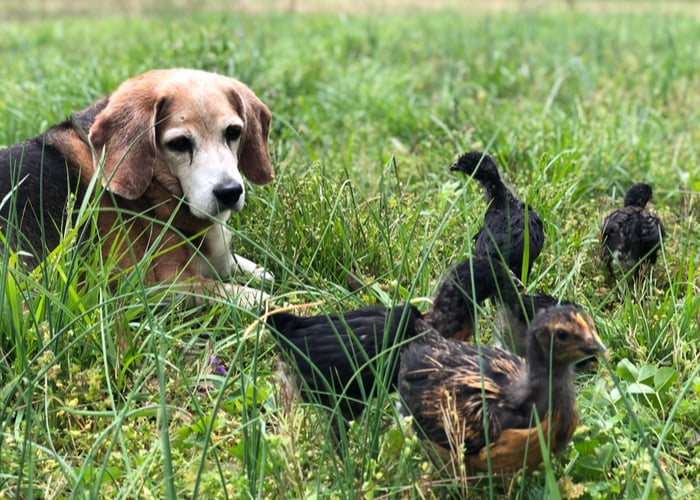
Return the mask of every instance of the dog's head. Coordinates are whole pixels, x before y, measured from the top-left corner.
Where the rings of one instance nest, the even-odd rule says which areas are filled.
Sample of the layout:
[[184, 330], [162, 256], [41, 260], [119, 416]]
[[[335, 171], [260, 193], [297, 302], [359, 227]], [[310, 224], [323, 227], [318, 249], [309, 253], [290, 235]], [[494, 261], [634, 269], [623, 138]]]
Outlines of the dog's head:
[[241, 210], [245, 202], [245, 188], [240, 172], [253, 183], [266, 184], [272, 180], [273, 172], [268, 153], [268, 137], [271, 115], [265, 104], [244, 84], [234, 79], [203, 71], [184, 69], [152, 70], [122, 83], [108, 99], [107, 105], [97, 116], [89, 131], [89, 139], [95, 150], [95, 165], [102, 161], [104, 186], [115, 194], [131, 200], [141, 197], [155, 179], [175, 196], [183, 196], [194, 216], [205, 218], [230, 210]]

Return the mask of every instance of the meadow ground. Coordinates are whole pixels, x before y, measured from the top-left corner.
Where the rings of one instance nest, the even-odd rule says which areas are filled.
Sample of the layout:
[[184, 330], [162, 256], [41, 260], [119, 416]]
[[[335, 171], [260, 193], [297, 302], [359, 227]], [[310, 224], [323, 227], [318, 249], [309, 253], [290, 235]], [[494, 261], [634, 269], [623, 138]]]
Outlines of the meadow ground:
[[[538, 209], [546, 224], [546, 246], [530, 277], [529, 288], [577, 301], [591, 313], [613, 359], [577, 379], [580, 426], [568, 450], [537, 470], [505, 476], [464, 477], [464, 471], [439, 472], [394, 405], [395, 395], [378, 386], [376, 406], [355, 422], [337, 453], [329, 434], [330, 411], [280, 397], [274, 343], [251, 312], [225, 302], [197, 311], [184, 311], [165, 289], [145, 289], [129, 277], [110, 287], [95, 247], [75, 246], [76, 230], [50, 263], [28, 276], [16, 271], [11, 254], [0, 258], [0, 497], [199, 497], [262, 498], [429, 497], [445, 494], [523, 498], [696, 498], [700, 496], [699, 230], [700, 154], [700, 25], [691, 8], [663, 14], [649, 10], [602, 15], [583, 8], [568, 11], [562, 4], [502, 11], [382, 12], [371, 15], [200, 13], [162, 12], [155, 16], [25, 20], [0, 23], [0, 144], [8, 145], [34, 135], [115, 88], [120, 81], [154, 67], [190, 66], [232, 75], [248, 83], [274, 112], [270, 149], [278, 175], [271, 187], [251, 187], [248, 206], [231, 220], [238, 252], [268, 266], [277, 279], [267, 288], [276, 303], [315, 304], [308, 312], [348, 310], [360, 305], [414, 300], [422, 309], [444, 270], [466, 257], [486, 204], [474, 183], [451, 175], [447, 167], [463, 149], [486, 149], [497, 157], [507, 181]], [[644, 180], [654, 187], [652, 207], [664, 220], [669, 237], [651, 277], [635, 290], [607, 284], [596, 258], [600, 222], [632, 182]], [[483, 310], [479, 340], [490, 342], [494, 312], [490, 305]], [[85, 206], [79, 219], [89, 225], [93, 207]]]

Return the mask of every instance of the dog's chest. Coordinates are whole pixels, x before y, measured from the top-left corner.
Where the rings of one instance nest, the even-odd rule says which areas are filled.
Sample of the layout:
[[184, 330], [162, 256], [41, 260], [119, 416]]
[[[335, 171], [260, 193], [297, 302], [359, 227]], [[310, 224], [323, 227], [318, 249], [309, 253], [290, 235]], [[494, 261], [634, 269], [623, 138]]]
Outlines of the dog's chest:
[[204, 235], [202, 244], [199, 252], [194, 256], [192, 265], [194, 266], [197, 273], [205, 277], [212, 278], [217, 276], [221, 278], [229, 277], [232, 273], [235, 265], [234, 259], [230, 251], [231, 233], [226, 227], [220, 224], [214, 224]]

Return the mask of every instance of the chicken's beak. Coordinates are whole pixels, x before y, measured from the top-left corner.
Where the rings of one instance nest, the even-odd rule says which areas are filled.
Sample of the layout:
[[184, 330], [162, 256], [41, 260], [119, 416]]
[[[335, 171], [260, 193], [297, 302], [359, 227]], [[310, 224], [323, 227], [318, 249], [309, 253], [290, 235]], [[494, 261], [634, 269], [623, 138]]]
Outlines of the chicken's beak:
[[591, 337], [590, 339], [590, 343], [586, 346], [585, 351], [593, 356], [603, 357], [604, 359], [609, 360], [611, 356], [609, 352], [605, 346], [602, 342], [595, 329], [591, 329], [590, 332]]
[[584, 314], [579, 316], [579, 321], [581, 322], [581, 326], [587, 331], [587, 335], [585, 337], [585, 342], [581, 349], [584, 353], [593, 356], [602, 357], [609, 361], [610, 357], [610, 354], [600, 338], [598, 334], [594, 323], [590, 316]]

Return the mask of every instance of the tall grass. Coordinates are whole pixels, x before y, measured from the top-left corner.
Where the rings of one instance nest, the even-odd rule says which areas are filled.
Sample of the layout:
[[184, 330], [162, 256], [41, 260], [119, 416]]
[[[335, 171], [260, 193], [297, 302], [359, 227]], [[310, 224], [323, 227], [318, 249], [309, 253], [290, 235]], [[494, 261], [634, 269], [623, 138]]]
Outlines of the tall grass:
[[[69, 19], [0, 25], [0, 119], [0, 143], [11, 144], [33, 135], [114, 89], [121, 80], [154, 67], [190, 66], [229, 74], [247, 82], [272, 109], [271, 152], [278, 176], [272, 186], [250, 188], [246, 210], [230, 219], [236, 251], [268, 267], [275, 275], [273, 302], [310, 307], [308, 313], [348, 310], [364, 304], [416, 301], [421, 307], [448, 266], [467, 256], [485, 207], [480, 189], [466, 179], [451, 177], [447, 167], [460, 151], [476, 147], [493, 152], [507, 181], [538, 210], [546, 224], [546, 247], [533, 269], [528, 286], [582, 303], [593, 315], [613, 358], [598, 371], [580, 376], [578, 404], [581, 424], [570, 448], [537, 470], [503, 477], [457, 479], [432, 462], [383, 383], [376, 390], [378, 404], [350, 425], [339, 452], [329, 434], [334, 411], [297, 400], [280, 381], [274, 344], [252, 312], [222, 300], [194, 310], [184, 308], [167, 286], [144, 289], [135, 274], [115, 285], [106, 283], [104, 262], [94, 246], [77, 246], [78, 227], [45, 266], [31, 274], [21, 271], [6, 250], [0, 261], [0, 495], [32, 497], [199, 497], [252, 498], [430, 496], [450, 493], [479, 496], [625, 498], [698, 496], [699, 288], [698, 170], [700, 123], [698, 21], [687, 17], [527, 13], [492, 15], [446, 13], [373, 17], [200, 15], [151, 19]], [[644, 180], [654, 186], [653, 209], [663, 217], [669, 236], [653, 275], [636, 290], [607, 283], [596, 260], [599, 225], [632, 182]], [[484, 342], [492, 337], [493, 309], [485, 307], [480, 332]], [[85, 205], [79, 228], [90, 228], [93, 206]]]

